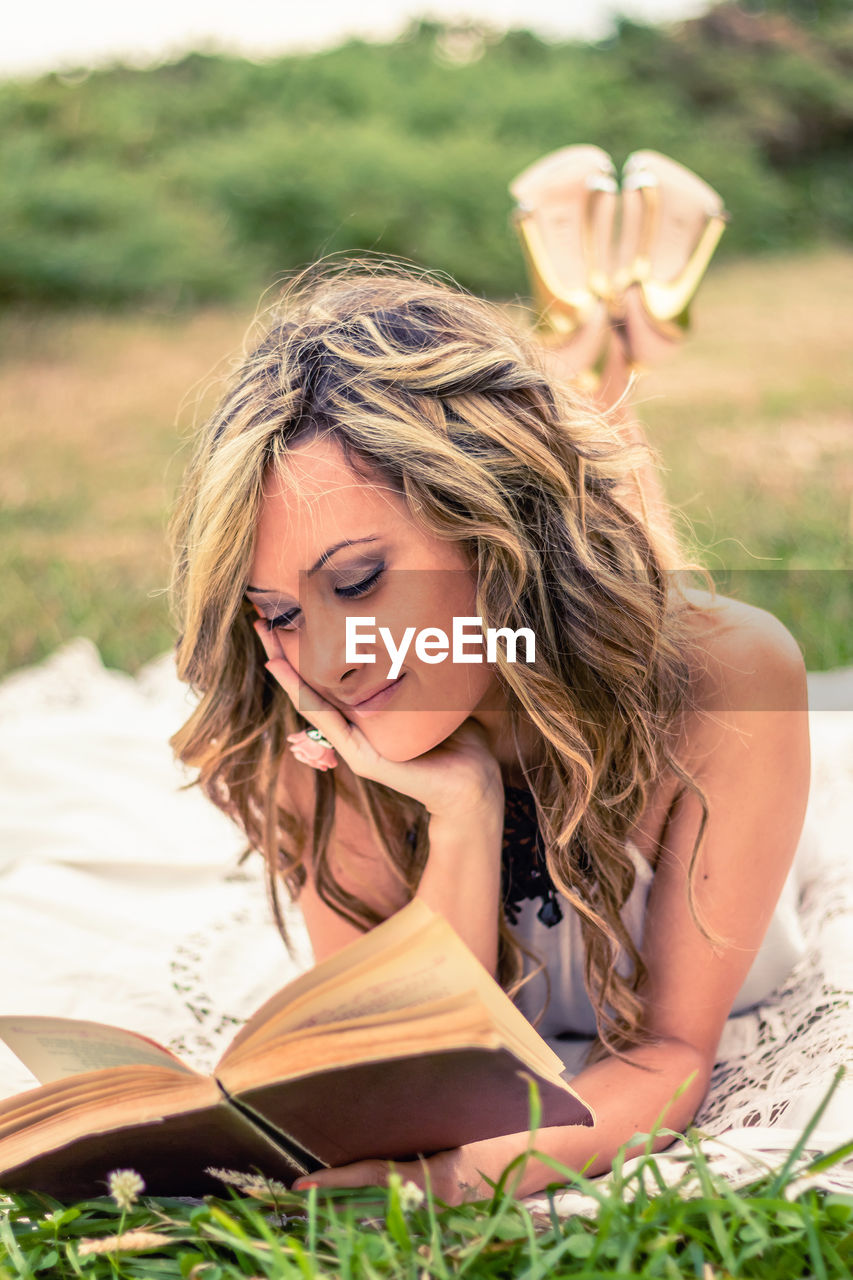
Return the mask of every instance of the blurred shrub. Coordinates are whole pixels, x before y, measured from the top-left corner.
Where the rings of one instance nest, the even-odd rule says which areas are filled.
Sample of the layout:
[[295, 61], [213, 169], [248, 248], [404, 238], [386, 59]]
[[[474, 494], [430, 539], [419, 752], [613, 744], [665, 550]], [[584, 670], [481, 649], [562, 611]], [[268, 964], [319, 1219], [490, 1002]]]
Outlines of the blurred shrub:
[[[116, 174], [93, 157], [75, 163], [65, 162], [48, 166], [35, 164], [18, 169], [15, 185], [0, 185], [0, 297], [7, 300], [26, 300], [42, 304], [65, 303], [109, 304], [148, 297], [175, 304], [220, 299], [241, 290], [247, 273], [239, 267], [251, 255], [235, 249], [224, 218], [215, 208], [168, 198], [161, 183], [151, 181], [145, 173], [128, 170]], [[248, 273], [257, 276], [257, 262]]]
[[637, 147], [661, 150], [693, 168], [722, 194], [733, 216], [719, 254], [772, 251], [823, 238], [850, 239], [853, 220], [845, 187], [853, 133], [853, 20], [848, 6], [831, 0], [757, 0], [717, 6], [701, 18], [658, 29], [620, 18], [612, 37], [596, 45], [548, 44], [529, 32], [415, 23], [404, 38], [384, 46], [355, 40], [327, 52], [264, 62], [197, 54], [146, 72], [119, 67], [85, 75], [0, 84], [0, 298], [46, 304], [151, 302], [173, 306], [251, 293], [277, 275], [327, 252], [371, 250], [397, 254], [449, 272], [467, 287], [505, 297], [526, 290], [522, 262], [509, 221], [508, 183], [520, 169], [551, 149], [574, 142], [597, 142], [620, 164]]

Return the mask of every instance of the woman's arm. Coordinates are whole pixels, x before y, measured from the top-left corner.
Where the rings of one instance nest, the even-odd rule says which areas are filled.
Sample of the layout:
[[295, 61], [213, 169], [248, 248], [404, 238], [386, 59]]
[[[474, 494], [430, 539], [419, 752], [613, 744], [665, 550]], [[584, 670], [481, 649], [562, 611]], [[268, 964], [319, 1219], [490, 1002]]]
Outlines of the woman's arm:
[[[644, 1073], [612, 1056], [584, 1070], [572, 1080], [572, 1087], [591, 1105], [599, 1121], [595, 1129], [542, 1130], [536, 1145], [577, 1170], [595, 1153], [590, 1175], [608, 1170], [617, 1151], [636, 1132], [648, 1132], [677, 1087], [695, 1070], [696, 1078], [668, 1111], [663, 1125], [681, 1132], [691, 1121], [706, 1092], [724, 1025], [766, 932], [799, 843], [810, 784], [810, 754], [805, 663], [793, 637], [772, 614], [729, 600], [719, 605], [719, 620], [708, 638], [708, 666], [702, 681], [705, 713], [690, 726], [688, 767], [707, 795], [710, 814], [695, 874], [697, 909], [708, 926], [731, 941], [716, 953], [695, 925], [687, 901], [687, 870], [700, 819], [699, 801], [686, 791], [669, 824], [647, 903], [642, 954], [650, 975], [644, 993], [648, 1008], [646, 1026], [662, 1043], [633, 1051], [627, 1056], [655, 1067], [655, 1074]], [[660, 1151], [673, 1140], [664, 1136], [653, 1148]], [[532, 1165], [526, 1181], [538, 1181]]]
[[429, 854], [416, 895], [434, 910], [444, 916], [492, 976], [497, 977], [501, 860], [504, 812], [503, 787], [494, 800], [455, 818], [432, 815], [429, 820]]
[[[429, 855], [415, 894], [434, 910], [444, 916], [492, 976], [496, 977], [498, 945], [498, 912], [503, 821], [503, 803], [497, 801], [474, 808], [456, 818], [431, 816], [429, 822]], [[363, 817], [338, 798], [335, 825], [330, 841], [330, 864], [341, 887], [368, 903], [385, 918], [404, 906], [409, 897], [376, 848], [371, 828]], [[317, 964], [363, 934], [322, 900], [315, 886], [309, 858], [305, 860], [307, 879], [298, 896]]]
[[[496, 976], [498, 944], [498, 913], [504, 806], [504, 791], [496, 768], [494, 790], [476, 800], [468, 810], [429, 816], [429, 854], [415, 894], [434, 910], [444, 915], [492, 976]], [[380, 854], [369, 821], [342, 795], [338, 793], [328, 853], [329, 864], [339, 885], [386, 918], [402, 908], [410, 898], [401, 880]], [[363, 935], [363, 931], [341, 916], [320, 897], [315, 884], [310, 857], [304, 857], [306, 880], [297, 898], [311, 941], [316, 964]], [[313, 820], [314, 788], [312, 770], [287, 755], [282, 762], [279, 784], [279, 802], [286, 808], [300, 815], [308, 837]], [[343, 771], [347, 767], [340, 761], [337, 767]]]
[[[309, 686], [291, 665], [281, 647], [279, 634], [261, 617], [253, 624], [269, 660], [265, 665], [303, 715], [323, 733], [338, 756], [335, 767], [382, 784], [421, 803], [429, 816], [429, 855], [415, 894], [446, 916], [469, 947], [494, 977], [496, 969], [504, 790], [499, 765], [482, 726], [470, 716], [436, 747], [408, 761], [394, 762], [381, 756], [356, 724], [348, 722], [341, 712]], [[327, 865], [338, 885], [386, 918], [403, 904], [393, 905], [407, 885], [382, 858], [367, 820], [338, 795]], [[316, 962], [335, 952], [361, 932], [320, 898], [309, 859], [304, 860], [306, 879], [299, 895]], [[304, 770], [291, 796], [308, 831], [306, 779]], [[287, 795], [284, 766], [278, 782]]]

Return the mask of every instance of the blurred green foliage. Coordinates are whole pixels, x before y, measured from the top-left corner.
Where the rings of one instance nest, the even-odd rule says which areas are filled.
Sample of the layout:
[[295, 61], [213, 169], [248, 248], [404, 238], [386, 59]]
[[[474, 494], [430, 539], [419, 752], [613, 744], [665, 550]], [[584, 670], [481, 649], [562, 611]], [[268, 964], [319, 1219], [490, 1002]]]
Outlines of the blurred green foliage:
[[721, 4], [700, 18], [660, 28], [619, 18], [613, 36], [597, 44], [547, 43], [524, 30], [505, 33], [419, 21], [397, 42], [382, 45], [353, 40], [331, 51], [262, 62], [196, 53], [151, 70], [111, 69], [0, 84], [0, 300], [55, 304], [182, 306], [249, 296], [278, 275], [327, 252], [395, 253], [449, 273], [470, 289], [504, 297], [526, 293], [523, 263], [510, 223], [509, 180], [541, 154], [573, 142], [594, 142], [609, 151], [619, 166], [634, 148], [659, 149], [694, 169], [722, 194], [733, 216], [720, 255], [799, 248], [820, 239], [853, 239], [853, 207], [846, 192], [853, 127], [853, 21], [849, 4], [834, 0]]

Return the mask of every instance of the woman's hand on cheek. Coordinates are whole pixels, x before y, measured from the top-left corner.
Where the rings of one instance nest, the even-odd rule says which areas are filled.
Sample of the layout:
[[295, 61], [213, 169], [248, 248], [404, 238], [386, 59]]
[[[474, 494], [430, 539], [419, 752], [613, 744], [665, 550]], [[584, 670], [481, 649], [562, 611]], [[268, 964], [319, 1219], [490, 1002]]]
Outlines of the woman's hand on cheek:
[[266, 620], [260, 618], [253, 624], [267, 657], [266, 668], [286, 693], [297, 712], [322, 734], [355, 774], [387, 786], [422, 803], [430, 814], [455, 817], [503, 803], [503, 792], [499, 764], [489, 748], [483, 728], [472, 718], [466, 719], [454, 732], [432, 749], [407, 761], [395, 762], [380, 755], [360, 729], [302, 679], [284, 655], [279, 638]]
[[371, 745], [358, 727], [347, 720], [342, 713], [313, 689], [294, 669], [284, 653], [278, 636], [265, 619], [258, 619], [253, 626], [263, 646], [267, 659], [265, 667], [286, 693], [297, 712], [324, 735], [334, 749], [357, 774], [380, 781], [376, 776], [377, 769], [381, 772], [383, 764], [387, 764]]

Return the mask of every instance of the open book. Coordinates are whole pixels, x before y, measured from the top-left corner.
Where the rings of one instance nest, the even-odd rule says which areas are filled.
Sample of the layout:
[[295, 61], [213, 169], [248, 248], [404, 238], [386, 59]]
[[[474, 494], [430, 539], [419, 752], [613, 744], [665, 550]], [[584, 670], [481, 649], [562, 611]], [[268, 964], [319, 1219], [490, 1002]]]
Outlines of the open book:
[[262, 1173], [289, 1184], [299, 1175], [365, 1158], [414, 1159], [492, 1136], [527, 1131], [529, 1119], [527, 1073], [537, 1081], [542, 1105], [542, 1126], [594, 1125], [594, 1115], [561, 1076], [565, 1066], [443, 917], [415, 898], [403, 909], [277, 992], [241, 1027], [209, 1077], [194, 1071], [167, 1049], [141, 1035], [96, 1023], [40, 1017], [0, 1017], [0, 1036], [43, 1084], [0, 1102], [0, 1189], [45, 1191], [61, 1199], [105, 1194], [107, 1174], [116, 1167], [133, 1167], [143, 1176], [149, 1194], [197, 1195], [222, 1190], [205, 1169], [210, 1166]]

